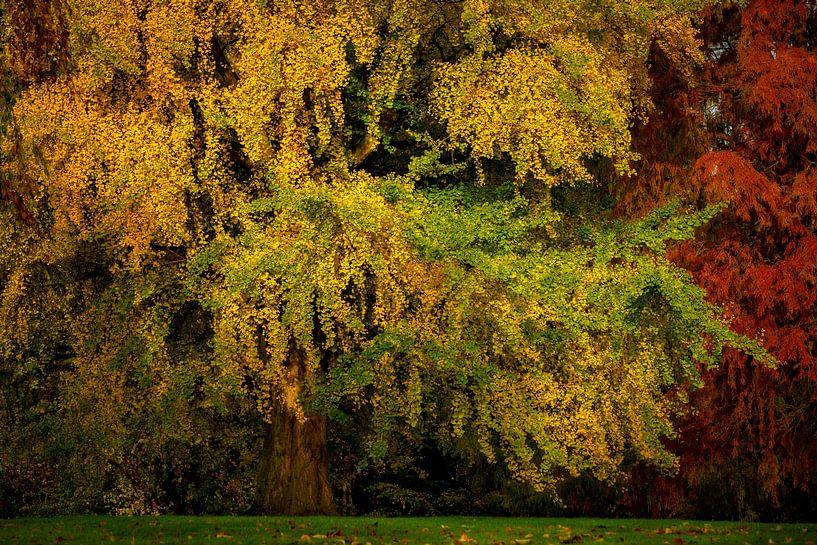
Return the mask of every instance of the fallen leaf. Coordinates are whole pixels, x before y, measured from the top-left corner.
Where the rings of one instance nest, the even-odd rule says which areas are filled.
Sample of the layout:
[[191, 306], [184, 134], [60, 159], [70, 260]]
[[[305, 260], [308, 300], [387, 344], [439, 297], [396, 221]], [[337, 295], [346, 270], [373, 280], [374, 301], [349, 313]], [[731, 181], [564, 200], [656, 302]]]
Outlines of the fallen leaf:
[[567, 537], [563, 539], [560, 539], [560, 543], [565, 544], [571, 544], [580, 543], [584, 540], [583, 539], [582, 537], [578, 535], [574, 535], [574, 536]]

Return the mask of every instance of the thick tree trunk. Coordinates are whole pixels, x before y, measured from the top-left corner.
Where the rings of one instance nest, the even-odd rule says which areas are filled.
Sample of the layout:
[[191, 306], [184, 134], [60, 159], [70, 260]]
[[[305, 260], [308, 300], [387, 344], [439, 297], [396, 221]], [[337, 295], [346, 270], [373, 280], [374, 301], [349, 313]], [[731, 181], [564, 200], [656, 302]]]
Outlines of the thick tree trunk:
[[[279, 403], [273, 412], [266, 428], [258, 479], [259, 506], [264, 514], [302, 515], [311, 514], [330, 514], [334, 512], [332, 496], [328, 478], [328, 456], [326, 444], [326, 417], [322, 415], [307, 414], [305, 419], [299, 419], [291, 409]], [[302, 360], [296, 352], [291, 359], [290, 379], [299, 381], [303, 379], [303, 365]]]

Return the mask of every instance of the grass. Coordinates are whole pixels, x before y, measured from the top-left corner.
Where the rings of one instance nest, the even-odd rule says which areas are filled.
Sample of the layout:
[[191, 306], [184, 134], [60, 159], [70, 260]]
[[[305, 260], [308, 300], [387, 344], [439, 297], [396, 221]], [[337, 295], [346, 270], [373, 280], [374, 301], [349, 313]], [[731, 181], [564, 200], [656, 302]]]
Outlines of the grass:
[[713, 545], [769, 545], [786, 544], [815, 545], [817, 541], [817, 524], [772, 524], [668, 520], [600, 519], [479, 518], [469, 517], [391, 518], [357, 517], [185, 517], [179, 516], [137, 517], [74, 516], [51, 518], [27, 518], [0, 520], [0, 545], [42, 545], [153, 544], [284, 545], [522, 545], [597, 544], [636, 545], [647, 544], [670, 545], [702, 544]]

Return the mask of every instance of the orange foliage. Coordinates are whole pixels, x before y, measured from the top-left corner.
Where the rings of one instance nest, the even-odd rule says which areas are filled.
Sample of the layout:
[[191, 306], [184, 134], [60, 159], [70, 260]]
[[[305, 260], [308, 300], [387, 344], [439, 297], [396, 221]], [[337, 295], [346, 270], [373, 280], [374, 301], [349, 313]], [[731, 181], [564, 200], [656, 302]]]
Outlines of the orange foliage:
[[776, 516], [778, 505], [807, 497], [817, 489], [817, 447], [814, 424], [817, 419], [817, 315], [814, 308], [817, 301], [817, 89], [817, 11], [813, 2], [756, 0], [743, 9], [733, 7], [711, 11], [702, 29], [711, 58], [696, 83], [688, 85], [662, 56], [654, 52], [654, 68], [658, 74], [654, 97], [657, 107], [648, 124], [637, 131], [636, 147], [644, 157], [639, 173], [622, 186], [620, 212], [632, 212], [679, 194], [696, 201], [729, 202], [729, 207], [692, 242], [681, 243], [670, 251], [671, 259], [689, 269], [714, 303], [724, 306], [737, 332], [758, 336], [783, 364], [775, 370], [762, 367], [743, 355], [727, 351], [721, 367], [705, 374], [706, 387], [692, 397], [696, 412], [686, 420], [674, 449], [681, 455], [681, 477], [675, 480], [662, 480], [653, 487], [655, 512], [689, 511], [691, 505], [722, 509], [721, 516]]

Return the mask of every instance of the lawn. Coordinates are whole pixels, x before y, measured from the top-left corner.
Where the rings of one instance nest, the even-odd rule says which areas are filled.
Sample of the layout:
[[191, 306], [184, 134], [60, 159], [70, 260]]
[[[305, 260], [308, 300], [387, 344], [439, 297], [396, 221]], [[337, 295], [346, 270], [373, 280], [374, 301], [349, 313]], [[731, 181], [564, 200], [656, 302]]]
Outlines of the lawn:
[[814, 545], [817, 541], [817, 524], [771, 524], [666, 520], [610, 519], [477, 518], [471, 517], [394, 518], [353, 517], [118, 517], [84, 516], [78, 517], [0, 519], [0, 545], [92, 545], [109, 543], [140, 544], [191, 544], [206, 543], [224, 545], [296, 544], [301, 545], [552, 545], [581, 543], [682, 545], [686, 544], [751, 545], [791, 544]]

